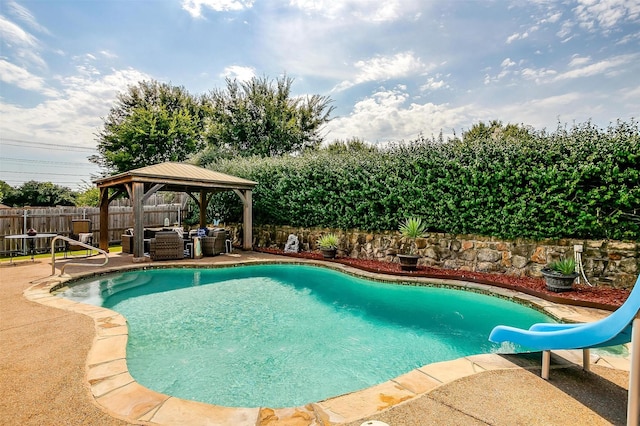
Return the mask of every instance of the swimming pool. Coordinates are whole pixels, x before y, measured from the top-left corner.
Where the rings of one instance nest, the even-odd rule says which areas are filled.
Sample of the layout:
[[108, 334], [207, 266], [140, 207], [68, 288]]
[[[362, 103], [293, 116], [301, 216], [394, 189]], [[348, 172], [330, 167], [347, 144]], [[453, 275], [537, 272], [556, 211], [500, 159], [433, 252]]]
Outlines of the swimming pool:
[[551, 321], [548, 317], [532, 309], [497, 298], [474, 293], [438, 288], [394, 285], [366, 280], [324, 268], [298, 265], [256, 265], [219, 269], [166, 269], [129, 272], [104, 276], [77, 284], [61, 294], [65, 297], [107, 307], [123, 314], [129, 325], [127, 360], [130, 373], [142, 385], [166, 394], [219, 405], [251, 407], [283, 407], [300, 405], [371, 386], [426, 364], [502, 349], [486, 340], [490, 330], [499, 323], [525, 328], [534, 322]]

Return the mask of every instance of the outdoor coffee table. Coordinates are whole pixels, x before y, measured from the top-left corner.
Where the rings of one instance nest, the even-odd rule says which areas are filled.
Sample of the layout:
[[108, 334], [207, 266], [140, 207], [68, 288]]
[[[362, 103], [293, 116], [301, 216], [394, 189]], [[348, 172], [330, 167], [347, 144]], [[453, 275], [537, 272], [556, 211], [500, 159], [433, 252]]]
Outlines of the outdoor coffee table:
[[[25, 246], [27, 239], [28, 241], [28, 250], [31, 256], [31, 260], [34, 261], [34, 257], [36, 253], [35, 246], [35, 240], [38, 238], [52, 238], [57, 236], [59, 234], [42, 233], [33, 235], [24, 234], [10, 235], [5, 236], [6, 239], [20, 239], [23, 241], [22, 246], [22, 250], [26, 255]], [[12, 255], [10, 258], [10, 264], [14, 260]]]

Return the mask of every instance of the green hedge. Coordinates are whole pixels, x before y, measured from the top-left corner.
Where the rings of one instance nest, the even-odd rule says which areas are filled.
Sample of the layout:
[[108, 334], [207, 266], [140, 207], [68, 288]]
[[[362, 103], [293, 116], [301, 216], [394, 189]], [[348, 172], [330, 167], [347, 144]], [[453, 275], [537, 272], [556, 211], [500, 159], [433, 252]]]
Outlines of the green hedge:
[[[324, 150], [309, 152], [299, 156], [236, 159], [216, 164], [216, 170], [259, 182], [254, 193], [254, 223], [309, 227], [314, 226], [345, 229], [378, 230], [396, 229], [400, 220], [409, 216], [422, 216], [431, 231], [487, 235], [510, 239], [521, 238], [601, 238], [637, 240], [640, 235], [640, 140], [638, 122], [618, 122], [602, 131], [590, 123], [559, 129], [552, 133], [531, 132], [530, 137], [514, 139], [504, 135], [485, 139], [436, 141], [422, 139], [377, 151], [335, 152]], [[241, 211], [237, 196], [222, 193], [211, 204], [226, 221], [241, 219]]]

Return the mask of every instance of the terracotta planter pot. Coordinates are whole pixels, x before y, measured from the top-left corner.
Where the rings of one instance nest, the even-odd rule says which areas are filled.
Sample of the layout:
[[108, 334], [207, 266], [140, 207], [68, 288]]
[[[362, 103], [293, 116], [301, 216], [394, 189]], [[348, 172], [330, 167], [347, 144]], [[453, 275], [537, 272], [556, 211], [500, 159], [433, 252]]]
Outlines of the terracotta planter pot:
[[565, 275], [557, 271], [545, 268], [541, 270], [541, 272], [545, 278], [547, 289], [556, 292], [560, 292], [571, 291], [573, 288], [573, 283], [578, 274], [574, 273], [569, 275]]
[[401, 269], [404, 270], [409, 271], [416, 270], [417, 268], [417, 264], [420, 257], [421, 256], [414, 255], [398, 254], [398, 257], [400, 261]]

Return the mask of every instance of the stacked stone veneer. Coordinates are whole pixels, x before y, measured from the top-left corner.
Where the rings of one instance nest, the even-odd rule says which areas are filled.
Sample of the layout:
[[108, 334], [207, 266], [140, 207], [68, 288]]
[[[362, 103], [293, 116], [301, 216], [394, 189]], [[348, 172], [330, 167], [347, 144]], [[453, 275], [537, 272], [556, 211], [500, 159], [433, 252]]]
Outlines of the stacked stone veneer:
[[[572, 239], [536, 241], [530, 240], [505, 240], [475, 235], [458, 235], [438, 233], [430, 233], [424, 238], [420, 238], [415, 241], [416, 254], [421, 256], [419, 264], [429, 266], [470, 271], [503, 273], [518, 276], [541, 277], [541, 269], [548, 263], [562, 257], [574, 257], [574, 245], [583, 245], [582, 259], [586, 275], [591, 284], [627, 288], [633, 287], [640, 270], [640, 243], [636, 241], [628, 242], [605, 240], [590, 240]], [[397, 254], [406, 252], [410, 243], [396, 231], [386, 231], [371, 233], [352, 230], [266, 226], [255, 226], [253, 230], [254, 239], [253, 246], [257, 248], [274, 248], [283, 249], [290, 234], [298, 235], [301, 251], [316, 251], [316, 240], [322, 234], [332, 232], [338, 234], [341, 242], [338, 256], [393, 262], [398, 262]], [[232, 226], [236, 239], [242, 235], [238, 227]]]

